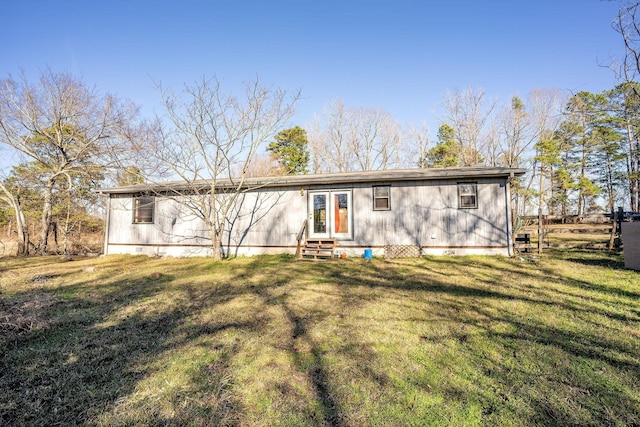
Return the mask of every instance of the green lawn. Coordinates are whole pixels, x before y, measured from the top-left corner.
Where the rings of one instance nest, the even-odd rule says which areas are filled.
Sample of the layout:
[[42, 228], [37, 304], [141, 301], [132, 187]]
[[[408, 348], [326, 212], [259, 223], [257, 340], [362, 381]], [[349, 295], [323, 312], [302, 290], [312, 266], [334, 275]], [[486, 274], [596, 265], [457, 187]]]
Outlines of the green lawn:
[[119, 256], [63, 262], [57, 257], [0, 260], [0, 425], [209, 425], [274, 426], [327, 425], [332, 426], [403, 425], [640, 425], [640, 273], [624, 270], [620, 255], [555, 250], [533, 259], [490, 257], [431, 257], [397, 260], [348, 259], [325, 262], [297, 261], [290, 257], [253, 257], [215, 263], [208, 259], [155, 259]]

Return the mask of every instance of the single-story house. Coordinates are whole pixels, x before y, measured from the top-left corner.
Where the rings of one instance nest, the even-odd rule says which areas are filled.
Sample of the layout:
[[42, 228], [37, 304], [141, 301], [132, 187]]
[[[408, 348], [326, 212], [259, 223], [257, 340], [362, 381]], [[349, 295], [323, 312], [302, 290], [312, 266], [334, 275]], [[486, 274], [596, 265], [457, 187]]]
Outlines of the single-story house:
[[[381, 255], [390, 248], [403, 247], [415, 248], [420, 254], [486, 254], [509, 255], [513, 253], [510, 205], [510, 180], [525, 173], [524, 169], [485, 167], [374, 171], [363, 172], [248, 178], [243, 182], [242, 192], [227, 215], [227, 225], [222, 240], [224, 254], [231, 256], [296, 252], [299, 237], [306, 239], [329, 239], [335, 241], [336, 252], [351, 256], [362, 256], [366, 248], [368, 254]], [[184, 196], [191, 187], [179, 182], [158, 184], [142, 184], [104, 189], [100, 192], [108, 196], [108, 205], [104, 254], [120, 253], [183, 256], [212, 254], [210, 235], [202, 219], [185, 207]], [[236, 188], [237, 182], [218, 180], [215, 187], [222, 197], [229, 188]], [[205, 189], [211, 185], [206, 181], [195, 183]]]

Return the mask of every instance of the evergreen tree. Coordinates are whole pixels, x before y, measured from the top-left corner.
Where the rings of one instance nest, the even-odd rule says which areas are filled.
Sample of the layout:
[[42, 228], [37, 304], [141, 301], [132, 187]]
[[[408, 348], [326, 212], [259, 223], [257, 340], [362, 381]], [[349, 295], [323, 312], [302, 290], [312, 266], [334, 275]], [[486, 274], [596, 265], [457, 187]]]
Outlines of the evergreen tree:
[[604, 92], [609, 101], [608, 108], [612, 124], [621, 136], [620, 146], [625, 158], [619, 161], [623, 164], [623, 179], [628, 190], [630, 211], [640, 211], [640, 83], [634, 82], [626, 82], [616, 86], [613, 90]]
[[594, 183], [598, 185], [600, 192], [604, 194], [608, 211], [613, 211], [625, 184], [625, 163], [627, 156], [623, 149], [625, 139], [623, 134], [619, 130], [617, 117], [609, 113], [611, 108], [608, 98], [607, 103], [602, 109], [607, 111], [594, 125], [591, 135], [595, 149], [589, 159], [589, 168], [592, 172], [594, 177]]
[[453, 167], [458, 166], [461, 146], [455, 139], [455, 132], [453, 128], [447, 124], [442, 124], [438, 130], [438, 143], [426, 153], [425, 164], [429, 167], [441, 168], [446, 167]]
[[538, 174], [539, 178], [538, 195], [540, 208], [545, 202], [551, 215], [553, 214], [556, 206], [561, 205], [564, 211], [566, 208], [567, 192], [559, 178], [563, 175], [562, 169], [558, 170], [562, 163], [561, 148], [561, 140], [559, 132], [545, 132], [535, 146], [536, 152], [535, 161], [539, 166], [539, 170]]
[[596, 145], [593, 135], [594, 129], [604, 119], [603, 115], [605, 100], [603, 96], [585, 91], [581, 91], [570, 99], [567, 106], [568, 122], [575, 130], [573, 137], [567, 141], [570, 154], [570, 164], [566, 166], [573, 171], [573, 185], [577, 192], [577, 214], [582, 215], [590, 210], [597, 194], [599, 194], [599, 189], [592, 180], [589, 168], [589, 160], [595, 151]]
[[307, 174], [309, 171], [309, 160], [310, 156], [308, 148], [308, 140], [306, 131], [297, 125], [296, 127], [281, 131], [275, 136], [275, 140], [268, 145], [267, 151], [271, 152], [274, 157], [277, 161], [285, 175], [294, 175]]

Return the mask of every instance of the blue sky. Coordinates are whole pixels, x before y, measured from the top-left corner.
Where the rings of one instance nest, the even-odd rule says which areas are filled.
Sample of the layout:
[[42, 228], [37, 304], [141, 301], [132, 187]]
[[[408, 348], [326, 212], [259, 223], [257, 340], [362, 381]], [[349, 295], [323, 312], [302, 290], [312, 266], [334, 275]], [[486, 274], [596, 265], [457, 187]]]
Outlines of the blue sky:
[[385, 109], [401, 122], [426, 120], [434, 137], [438, 123], [434, 115], [449, 89], [483, 88], [489, 97], [505, 100], [516, 94], [524, 96], [532, 89], [553, 87], [573, 92], [582, 90], [597, 91], [612, 88], [616, 83], [613, 73], [597, 64], [621, 53], [622, 41], [610, 26], [621, 3], [617, 1], [585, 0], [491, 1], [388, 1], [280, 0], [190, 1], [4, 0], [2, 7], [3, 23], [0, 29], [0, 79], [24, 71], [35, 78], [43, 68], [74, 73], [101, 91], [113, 93], [141, 104], [146, 115], [159, 111], [159, 97], [151, 79], [177, 89], [204, 76], [217, 76], [231, 91], [241, 82], [259, 77], [264, 82], [290, 90], [301, 89], [303, 96], [292, 124], [304, 125], [332, 99], [341, 98], [347, 106]]

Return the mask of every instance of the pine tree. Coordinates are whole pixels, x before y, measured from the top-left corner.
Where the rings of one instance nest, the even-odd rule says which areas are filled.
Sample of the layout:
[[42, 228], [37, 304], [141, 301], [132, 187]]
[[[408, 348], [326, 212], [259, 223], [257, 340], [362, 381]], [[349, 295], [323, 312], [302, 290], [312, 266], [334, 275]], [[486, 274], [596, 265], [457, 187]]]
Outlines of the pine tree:
[[439, 127], [438, 134], [438, 143], [431, 149], [427, 153], [425, 163], [430, 167], [442, 168], [445, 167], [453, 167], [458, 166], [459, 162], [460, 148], [460, 144], [455, 139], [455, 132], [453, 128], [447, 124], [443, 124]]
[[272, 154], [279, 164], [284, 174], [289, 175], [294, 175], [307, 174], [309, 171], [309, 160], [310, 156], [308, 148], [308, 140], [306, 131], [297, 125], [296, 127], [284, 130], [280, 132], [275, 136], [275, 140], [268, 145], [267, 150]]

